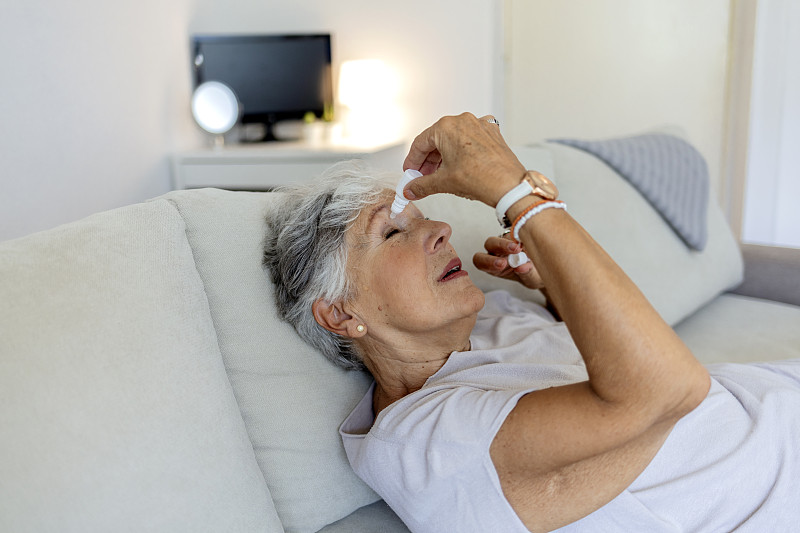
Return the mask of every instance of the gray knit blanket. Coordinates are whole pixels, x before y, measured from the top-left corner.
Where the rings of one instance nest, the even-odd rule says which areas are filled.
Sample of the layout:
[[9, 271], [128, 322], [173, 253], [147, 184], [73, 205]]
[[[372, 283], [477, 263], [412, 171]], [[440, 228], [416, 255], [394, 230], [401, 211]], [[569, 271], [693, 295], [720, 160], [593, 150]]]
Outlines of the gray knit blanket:
[[630, 182], [649, 202], [688, 246], [695, 250], [703, 250], [707, 241], [707, 229], [706, 216], [709, 197], [709, 175], [705, 159], [691, 144], [677, 137], [667, 134], [654, 133], [599, 141], [569, 139], [551, 139], [550, 142], [556, 142], [583, 150], [599, 158]]

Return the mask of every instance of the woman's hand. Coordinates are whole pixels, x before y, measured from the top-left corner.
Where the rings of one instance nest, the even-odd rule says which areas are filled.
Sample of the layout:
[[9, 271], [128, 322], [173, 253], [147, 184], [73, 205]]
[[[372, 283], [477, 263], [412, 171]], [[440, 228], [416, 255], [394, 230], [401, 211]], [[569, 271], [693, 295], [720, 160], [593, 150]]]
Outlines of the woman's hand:
[[425, 176], [412, 180], [405, 190], [406, 199], [420, 199], [435, 193], [450, 193], [466, 198], [480, 201], [494, 207], [502, 196], [519, 183], [526, 170], [508, 146], [500, 133], [499, 125], [487, 121], [489, 117], [478, 118], [468, 112], [458, 116], [444, 117], [420, 134], [414, 141], [404, 162], [403, 169], [418, 169]]
[[486, 253], [479, 252], [474, 255], [473, 262], [478, 269], [491, 275], [505, 279], [517, 281], [529, 289], [541, 289], [545, 287], [541, 277], [531, 261], [525, 263], [516, 268], [510, 266], [507, 259], [508, 255], [518, 253], [523, 250], [520, 244], [504, 237], [489, 237], [485, 242]]

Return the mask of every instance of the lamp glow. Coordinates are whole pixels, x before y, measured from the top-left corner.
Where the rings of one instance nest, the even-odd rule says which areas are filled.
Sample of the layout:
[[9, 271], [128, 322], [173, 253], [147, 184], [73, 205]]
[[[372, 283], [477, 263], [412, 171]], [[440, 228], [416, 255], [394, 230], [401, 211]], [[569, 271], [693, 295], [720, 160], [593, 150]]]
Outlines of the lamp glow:
[[364, 59], [345, 62], [341, 65], [338, 90], [338, 98], [341, 105], [345, 107], [345, 138], [354, 142], [375, 144], [392, 139], [398, 134], [399, 114], [395, 101], [398, 90], [398, 79], [392, 69], [382, 61], [377, 59]]

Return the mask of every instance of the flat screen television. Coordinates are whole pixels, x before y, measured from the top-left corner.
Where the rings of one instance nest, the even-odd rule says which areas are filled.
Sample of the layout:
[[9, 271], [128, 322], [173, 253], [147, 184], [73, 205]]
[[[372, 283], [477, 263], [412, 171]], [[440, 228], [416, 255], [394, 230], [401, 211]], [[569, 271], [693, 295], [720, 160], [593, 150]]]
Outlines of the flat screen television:
[[265, 140], [274, 140], [271, 127], [278, 121], [290, 119], [302, 119], [309, 112], [319, 118], [332, 119], [333, 97], [331, 74], [331, 34], [275, 34], [269, 35], [197, 35], [192, 37], [192, 58], [195, 87], [207, 81], [219, 81], [229, 86], [236, 95], [242, 108], [242, 122], [265, 124]]

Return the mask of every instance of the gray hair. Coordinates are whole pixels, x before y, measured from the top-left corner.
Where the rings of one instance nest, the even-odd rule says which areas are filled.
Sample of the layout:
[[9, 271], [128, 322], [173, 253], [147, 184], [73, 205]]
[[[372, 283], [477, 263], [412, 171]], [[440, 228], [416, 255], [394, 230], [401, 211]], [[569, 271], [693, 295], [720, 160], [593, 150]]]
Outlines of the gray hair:
[[388, 185], [387, 176], [376, 175], [363, 161], [353, 160], [338, 163], [328, 169], [315, 181], [308, 184], [276, 189], [281, 195], [280, 204], [272, 207], [267, 217], [268, 233], [266, 238], [263, 263], [269, 270], [275, 290], [275, 298], [279, 316], [294, 326], [301, 338], [339, 366], [353, 370], [364, 370], [365, 366], [350, 339], [327, 330], [317, 323], [312, 312], [312, 305], [318, 298], [330, 302], [347, 300], [355, 295], [355, 289], [349, 281], [346, 271], [347, 261], [347, 248], [344, 236], [364, 207], [375, 203]]

